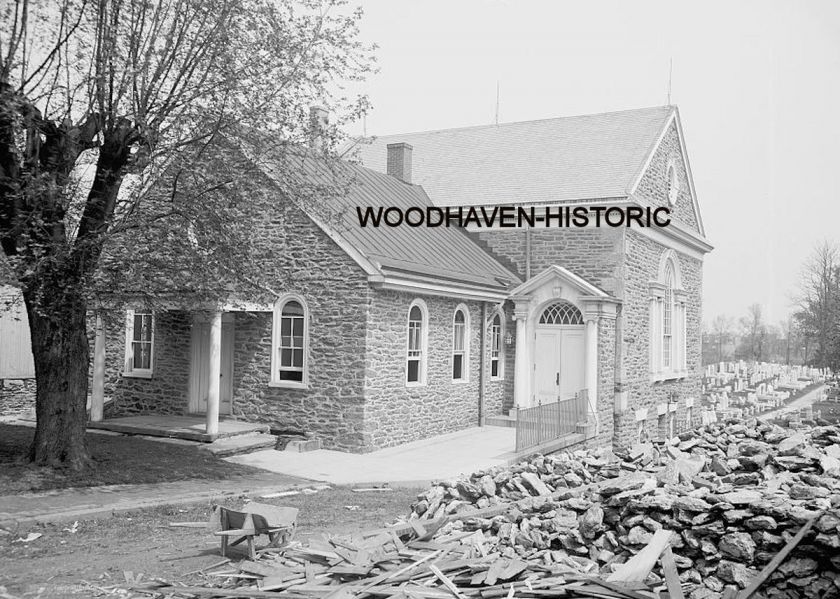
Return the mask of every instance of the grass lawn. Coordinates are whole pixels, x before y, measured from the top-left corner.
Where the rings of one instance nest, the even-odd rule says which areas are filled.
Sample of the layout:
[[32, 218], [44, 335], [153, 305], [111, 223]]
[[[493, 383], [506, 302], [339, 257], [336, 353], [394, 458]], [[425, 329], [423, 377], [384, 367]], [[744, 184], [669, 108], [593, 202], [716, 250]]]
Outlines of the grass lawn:
[[[101, 519], [81, 521], [74, 527], [70, 523], [33, 525], [0, 536], [0, 553], [3, 563], [0, 569], [0, 584], [17, 597], [88, 597], [108, 594], [95, 588], [124, 583], [126, 571], [143, 576], [144, 580], [159, 577], [168, 581], [202, 586], [214, 578], [195, 572], [220, 561], [218, 537], [201, 528], [176, 528], [168, 526], [170, 522], [207, 521], [211, 509], [207, 503], [190, 506], [168, 506], [118, 514]], [[346, 487], [336, 487], [313, 494], [271, 499], [255, 499], [260, 502], [300, 508], [296, 538], [305, 542], [313, 536], [350, 533], [382, 527], [409, 513], [418, 493], [424, 490], [417, 488], [396, 488], [391, 492], [355, 493]], [[28, 543], [14, 541], [30, 532], [42, 533], [41, 537]], [[222, 504], [237, 508], [243, 504], [242, 499], [227, 499]], [[236, 547], [230, 556], [236, 563], [245, 557]], [[258, 547], [265, 545], [266, 537], [260, 537]]]
[[837, 423], [840, 422], [840, 402], [836, 401], [825, 401], [823, 402], [815, 402], [812, 406], [814, 413], [820, 412], [820, 417], [833, 423]]
[[219, 480], [232, 478], [238, 475], [258, 473], [263, 471], [247, 466], [229, 463], [193, 446], [172, 444], [129, 436], [87, 433], [86, 442], [93, 464], [81, 473], [33, 466], [26, 460], [35, 428], [0, 423], [0, 496], [32, 491], [41, 491], [71, 487], [88, 487], [101, 485], [164, 482], [192, 479]]

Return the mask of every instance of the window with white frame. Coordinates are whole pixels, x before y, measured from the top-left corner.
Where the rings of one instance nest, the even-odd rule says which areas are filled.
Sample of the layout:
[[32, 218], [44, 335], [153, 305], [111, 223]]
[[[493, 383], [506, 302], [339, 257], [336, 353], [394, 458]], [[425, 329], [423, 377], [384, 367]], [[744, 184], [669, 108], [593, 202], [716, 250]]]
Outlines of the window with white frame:
[[679, 265], [675, 253], [669, 249], [663, 256], [657, 280], [650, 282], [650, 370], [653, 380], [664, 380], [682, 377], [686, 371], [686, 315], [685, 292], [681, 289]]
[[469, 359], [469, 345], [468, 341], [469, 321], [467, 308], [459, 306], [455, 312], [453, 322], [452, 381], [464, 381], [468, 379]]
[[490, 335], [491, 342], [490, 347], [490, 373], [491, 379], [499, 380], [503, 378], [504, 361], [502, 351], [502, 346], [504, 335], [503, 321], [501, 313], [496, 313], [491, 322]]
[[128, 310], [126, 318], [126, 329], [125, 362], [124, 374], [128, 376], [145, 377], [150, 377], [153, 372], [154, 344], [154, 316], [151, 310]]
[[425, 304], [419, 300], [415, 300], [410, 307], [408, 317], [406, 369], [406, 384], [411, 386], [425, 384], [427, 351], [427, 315]]
[[272, 363], [271, 384], [277, 386], [299, 387], [307, 385], [308, 374], [307, 370], [308, 342], [308, 311], [306, 305], [302, 299], [295, 296], [280, 299], [275, 305], [273, 316], [272, 355]]
[[673, 349], [674, 291], [674, 275], [672, 262], [668, 260], [665, 273], [664, 290], [664, 296], [662, 314], [662, 348], [663, 352], [662, 357], [662, 365], [664, 370], [670, 370], [672, 366]]

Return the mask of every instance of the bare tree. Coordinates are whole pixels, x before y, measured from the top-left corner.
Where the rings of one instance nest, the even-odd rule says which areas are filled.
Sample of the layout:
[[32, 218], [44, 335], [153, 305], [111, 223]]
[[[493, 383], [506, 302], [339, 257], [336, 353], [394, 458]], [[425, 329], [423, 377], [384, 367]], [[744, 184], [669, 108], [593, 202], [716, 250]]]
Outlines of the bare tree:
[[733, 323], [731, 318], [724, 315], [718, 315], [712, 320], [711, 327], [711, 333], [713, 336], [717, 351], [717, 361], [720, 362], [724, 360], [724, 346], [733, 340]]
[[768, 330], [763, 318], [761, 304], [755, 303], [748, 307], [747, 312], [747, 316], [741, 319], [742, 336], [741, 347], [741, 354], [751, 360], [758, 362], [764, 360], [766, 347], [766, 341]]
[[[88, 462], [84, 442], [89, 357], [86, 316], [96, 291], [144, 270], [140, 262], [165, 270], [170, 281], [186, 273], [182, 259], [163, 255], [149, 246], [166, 237], [181, 252], [198, 251], [201, 259], [189, 262], [216, 282], [240, 247], [248, 248], [235, 224], [238, 211], [248, 210], [236, 196], [250, 191], [245, 155], [258, 158], [267, 148], [256, 146], [258, 140], [283, 139], [276, 151], [306, 141], [308, 107], [318, 101], [338, 115], [321, 149], [329, 154], [340, 125], [366, 109], [365, 98], [350, 98], [343, 83], [360, 79], [370, 70], [370, 49], [358, 40], [359, 11], [350, 10], [339, 0], [13, 0], [0, 6], [0, 247], [27, 306], [37, 383], [37, 426], [31, 454], [36, 463], [82, 467]], [[213, 244], [184, 243], [182, 238], [203, 236]], [[247, 149], [237, 140], [248, 139]]]
[[810, 362], [815, 366], [836, 368], [840, 367], [840, 247], [836, 244], [825, 241], [818, 245], [803, 267], [798, 299], [799, 309], [795, 316], [797, 322], [806, 340], [805, 346], [814, 349]]

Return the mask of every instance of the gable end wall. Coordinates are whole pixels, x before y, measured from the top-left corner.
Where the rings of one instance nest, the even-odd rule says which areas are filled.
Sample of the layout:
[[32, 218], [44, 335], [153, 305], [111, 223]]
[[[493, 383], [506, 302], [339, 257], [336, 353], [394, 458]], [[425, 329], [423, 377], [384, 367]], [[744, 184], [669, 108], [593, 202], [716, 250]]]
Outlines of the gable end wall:
[[[349, 451], [366, 451], [371, 442], [364, 428], [365, 327], [369, 288], [365, 273], [311, 219], [296, 208], [279, 202], [274, 203], [265, 207], [263, 220], [252, 227], [257, 257], [264, 273], [262, 284], [280, 294], [295, 293], [306, 301], [309, 311], [309, 385], [307, 389], [289, 389], [270, 386], [272, 339], [272, 312], [240, 312], [235, 314], [233, 389], [233, 417], [267, 423], [274, 429], [307, 433], [321, 439], [324, 447]], [[160, 313], [157, 318], [155, 372], [153, 379], [134, 379], [121, 376], [125, 334], [120, 325], [111, 329], [108, 340], [108, 381], [105, 392], [115, 400], [107, 415], [158, 413], [185, 414], [188, 410], [189, 355], [191, 315], [184, 313]]]
[[[655, 206], [663, 206], [671, 209], [671, 217], [673, 221], [678, 221], [690, 230], [699, 233], [699, 228], [690, 192], [688, 176], [685, 167], [685, 158], [682, 153], [677, 127], [675, 121], [670, 126], [654, 154], [648, 167], [641, 179], [637, 188], [637, 194], [641, 196]], [[671, 205], [667, 196], [667, 175], [668, 165], [672, 159], [675, 167], [679, 181], [679, 192], [675, 205]]]

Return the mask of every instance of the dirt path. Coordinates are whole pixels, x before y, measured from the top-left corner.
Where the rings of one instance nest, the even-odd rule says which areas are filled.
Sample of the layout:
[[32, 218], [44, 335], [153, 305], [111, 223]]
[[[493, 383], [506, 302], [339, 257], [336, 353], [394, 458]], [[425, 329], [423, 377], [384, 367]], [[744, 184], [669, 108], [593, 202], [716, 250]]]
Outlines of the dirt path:
[[760, 414], [757, 418], [760, 420], [766, 420], [775, 417], [784, 412], [798, 410], [804, 407], [811, 405], [821, 397], [826, 387], [825, 385], [821, 385], [803, 396], [780, 408]]
[[[21, 599], [31, 597], [48, 598], [105, 596], [98, 588], [125, 582], [125, 571], [134, 576], [142, 574], [143, 579], [160, 578], [192, 584], [204, 584], [205, 578], [200, 574], [186, 574], [217, 563], [220, 559], [218, 539], [203, 529], [169, 527], [170, 522], [206, 521], [210, 512], [210, 505], [157, 508], [138, 512], [128, 512], [103, 519], [79, 522], [76, 531], [72, 533], [72, 523], [37, 525], [15, 535], [0, 536], [0, 585]], [[356, 494], [345, 488], [336, 488], [316, 493], [260, 502], [299, 507], [298, 537], [305, 538], [314, 534], [347, 533], [381, 526], [409, 513], [409, 508], [420, 489], [396, 489], [390, 492]], [[29, 532], [42, 533], [41, 537], [28, 543], [13, 541]], [[241, 505], [241, 501], [230, 500], [226, 504]], [[360, 506], [356, 510], [345, 506]]]

